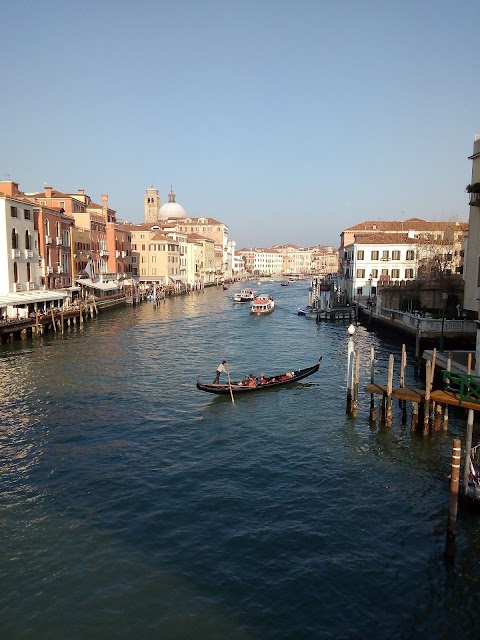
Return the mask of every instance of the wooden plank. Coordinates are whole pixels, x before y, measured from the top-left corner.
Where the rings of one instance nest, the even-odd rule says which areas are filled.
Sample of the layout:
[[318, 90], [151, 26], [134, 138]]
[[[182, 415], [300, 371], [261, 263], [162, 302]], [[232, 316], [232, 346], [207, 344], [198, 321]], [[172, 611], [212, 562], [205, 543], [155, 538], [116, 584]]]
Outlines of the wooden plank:
[[[392, 397], [402, 400], [413, 402], [422, 403], [424, 400], [425, 390], [421, 389], [416, 389], [405, 387], [401, 388], [392, 389]], [[387, 395], [387, 385], [371, 384], [363, 388], [365, 392], [382, 396]]]
[[480, 411], [480, 403], [470, 402], [464, 399], [460, 404], [460, 395], [455, 393], [438, 390], [431, 393], [431, 399], [436, 402], [453, 406]]

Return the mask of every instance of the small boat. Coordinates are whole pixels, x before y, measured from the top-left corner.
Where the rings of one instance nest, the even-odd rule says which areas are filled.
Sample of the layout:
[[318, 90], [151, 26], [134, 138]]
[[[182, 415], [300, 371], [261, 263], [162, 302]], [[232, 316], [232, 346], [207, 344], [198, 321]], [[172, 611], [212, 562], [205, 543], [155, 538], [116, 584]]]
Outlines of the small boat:
[[252, 289], [242, 289], [240, 292], [236, 293], [233, 297], [233, 302], [238, 303], [244, 303], [253, 301], [255, 297], [256, 293], [256, 291]]
[[229, 288], [227, 285], [223, 284], [222, 286], [223, 290], [228, 290]]
[[289, 281], [287, 278], [286, 280], [282, 280], [281, 282], [281, 286], [287, 286], [289, 285]]
[[257, 315], [269, 314], [273, 312], [275, 307], [275, 303], [273, 297], [269, 295], [259, 295], [261, 296], [256, 296], [252, 302], [251, 307], [250, 313]]
[[223, 384], [205, 384], [201, 383], [198, 377], [196, 385], [199, 390], [219, 395], [226, 395], [232, 393], [247, 393], [269, 389], [293, 383], [303, 379], [317, 372], [322, 360], [321, 356], [315, 365], [302, 369], [267, 377], [262, 375], [257, 378], [246, 376], [244, 380]]

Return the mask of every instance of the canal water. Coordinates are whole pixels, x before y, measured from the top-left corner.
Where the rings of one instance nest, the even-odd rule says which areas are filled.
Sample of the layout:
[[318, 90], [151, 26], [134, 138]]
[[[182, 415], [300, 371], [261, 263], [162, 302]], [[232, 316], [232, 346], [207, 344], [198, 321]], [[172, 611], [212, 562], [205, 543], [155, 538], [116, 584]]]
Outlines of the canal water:
[[[480, 518], [471, 514], [459, 514], [456, 564], [447, 567], [443, 560], [449, 497], [448, 477], [452, 438], [464, 434], [465, 415], [451, 415], [450, 431], [425, 438], [411, 434], [396, 406], [392, 430], [368, 425], [369, 397], [361, 393], [358, 419], [345, 418], [347, 326], [340, 324], [318, 324], [296, 313], [308, 300], [308, 281], [284, 286], [271, 281], [257, 287], [276, 298], [276, 310], [268, 317], [250, 316], [248, 306], [231, 304], [236, 286], [228, 291], [217, 289], [167, 300], [156, 310], [151, 303], [101, 314], [100, 318], [64, 333], [3, 346], [0, 352], [1, 403], [0, 414], [1, 523], [0, 546], [0, 638], [103, 639], [107, 638], [220, 639], [479, 638]], [[320, 371], [297, 385], [235, 398], [213, 396], [196, 390], [196, 376], [211, 383], [219, 361], [227, 359], [234, 379], [249, 373], [275, 373], [312, 365], [323, 355]], [[354, 339], [362, 354], [362, 386], [369, 382], [369, 347], [377, 349], [377, 380], [386, 381], [389, 353], [395, 353], [397, 380], [401, 340], [381, 338], [359, 326]], [[415, 384], [411, 366], [409, 384]]]

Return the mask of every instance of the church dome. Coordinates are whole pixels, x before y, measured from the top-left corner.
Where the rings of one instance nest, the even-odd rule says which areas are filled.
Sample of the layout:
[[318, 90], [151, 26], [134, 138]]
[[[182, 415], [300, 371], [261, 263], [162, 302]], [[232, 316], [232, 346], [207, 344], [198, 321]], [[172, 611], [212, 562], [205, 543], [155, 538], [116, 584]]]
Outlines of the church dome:
[[169, 201], [159, 208], [159, 219], [180, 218], [186, 218], [186, 213], [184, 209], [180, 204], [175, 201], [175, 193], [172, 188], [169, 194]]

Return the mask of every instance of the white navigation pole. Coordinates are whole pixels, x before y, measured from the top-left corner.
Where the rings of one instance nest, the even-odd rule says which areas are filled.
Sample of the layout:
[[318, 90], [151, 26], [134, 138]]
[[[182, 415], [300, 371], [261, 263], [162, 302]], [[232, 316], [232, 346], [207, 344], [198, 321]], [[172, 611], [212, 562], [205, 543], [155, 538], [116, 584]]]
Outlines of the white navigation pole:
[[347, 407], [346, 411], [349, 416], [352, 410], [353, 389], [354, 381], [354, 357], [355, 349], [353, 337], [355, 332], [355, 327], [352, 323], [347, 329], [349, 336], [347, 352]]

